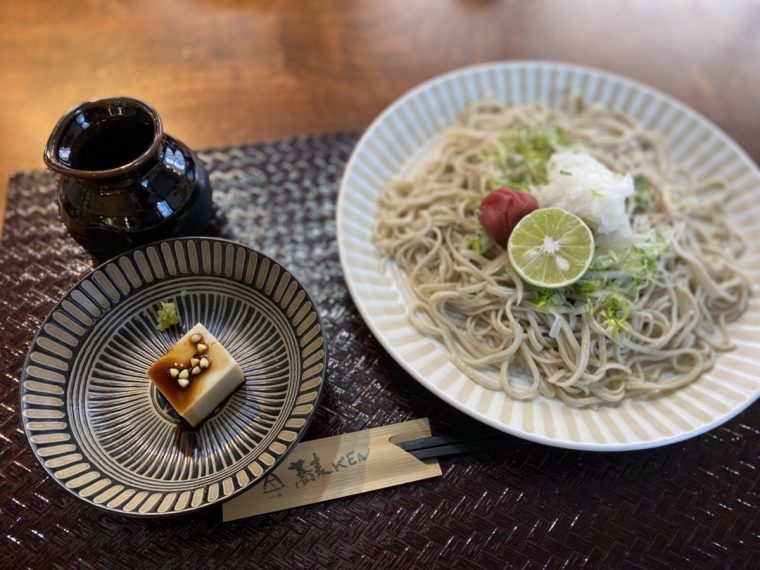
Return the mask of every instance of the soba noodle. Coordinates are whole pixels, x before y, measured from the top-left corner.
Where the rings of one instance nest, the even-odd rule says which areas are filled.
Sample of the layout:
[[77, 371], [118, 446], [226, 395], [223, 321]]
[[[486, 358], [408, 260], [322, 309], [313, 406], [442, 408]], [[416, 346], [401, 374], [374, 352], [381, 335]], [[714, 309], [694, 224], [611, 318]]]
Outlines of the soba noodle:
[[[374, 234], [375, 243], [398, 267], [412, 298], [408, 318], [417, 329], [443, 342], [456, 366], [474, 381], [490, 390], [502, 390], [513, 399], [527, 399], [542, 395], [580, 407], [619, 402], [624, 398], [649, 395], [686, 386], [714, 364], [717, 352], [732, 348], [725, 325], [739, 317], [748, 305], [749, 281], [734, 265], [744, 246], [722, 214], [725, 184], [719, 180], [695, 180], [688, 170], [668, 161], [661, 136], [645, 130], [627, 116], [570, 98], [564, 109], [550, 109], [539, 105], [509, 106], [487, 98], [471, 105], [458, 124], [447, 131], [440, 150], [405, 179], [393, 181], [383, 189]], [[507, 182], [523, 184], [526, 190], [539, 183], [526, 163], [535, 158], [518, 154], [503, 141], [544, 132], [552, 144], [582, 149], [615, 173], [637, 175], [637, 193], [627, 199], [626, 208], [638, 245], [623, 251], [598, 251], [591, 267], [578, 285], [550, 292], [529, 286], [510, 267], [504, 243], [497, 243], [482, 231], [478, 219], [478, 205], [488, 191]]]

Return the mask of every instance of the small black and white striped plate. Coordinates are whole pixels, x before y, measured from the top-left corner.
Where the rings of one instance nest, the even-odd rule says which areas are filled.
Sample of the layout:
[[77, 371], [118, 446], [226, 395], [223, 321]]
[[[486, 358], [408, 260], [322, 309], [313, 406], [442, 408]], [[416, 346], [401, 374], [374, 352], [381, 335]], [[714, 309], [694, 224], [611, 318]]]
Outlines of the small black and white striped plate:
[[[47, 317], [31, 346], [24, 367], [20, 391], [23, 424], [32, 449], [49, 475], [73, 494], [94, 505], [118, 513], [152, 516], [190, 512], [224, 500], [257, 482], [295, 446], [313, 414], [325, 378], [326, 349], [319, 317], [311, 298], [297, 280], [277, 262], [243, 245], [212, 238], [190, 238], [165, 241], [135, 249], [99, 266], [71, 289]], [[244, 371], [245, 383], [196, 428], [184, 424], [146, 376], [146, 369], [196, 323], [201, 322], [226, 347]], [[160, 301], [175, 301], [182, 323], [160, 333], [155, 326]]]

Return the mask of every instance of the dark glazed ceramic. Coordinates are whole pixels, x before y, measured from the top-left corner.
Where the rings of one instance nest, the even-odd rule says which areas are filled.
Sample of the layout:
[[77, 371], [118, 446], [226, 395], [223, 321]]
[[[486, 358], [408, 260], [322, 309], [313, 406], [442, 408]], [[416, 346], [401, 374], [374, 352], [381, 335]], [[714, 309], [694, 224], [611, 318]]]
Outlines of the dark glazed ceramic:
[[161, 119], [152, 107], [136, 99], [118, 97], [84, 103], [61, 118], [51, 134], [45, 149], [44, 160], [50, 169], [60, 174], [57, 196], [60, 214], [71, 236], [97, 258], [107, 258], [137, 246], [162, 239], [204, 234], [212, 213], [212, 191], [206, 172], [191, 151], [181, 142], [164, 133]]

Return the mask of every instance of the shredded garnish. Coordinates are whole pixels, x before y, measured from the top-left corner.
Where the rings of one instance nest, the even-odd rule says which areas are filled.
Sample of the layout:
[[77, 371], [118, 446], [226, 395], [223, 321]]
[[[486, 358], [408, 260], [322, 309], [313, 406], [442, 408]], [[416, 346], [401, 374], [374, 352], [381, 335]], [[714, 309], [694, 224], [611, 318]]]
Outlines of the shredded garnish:
[[468, 246], [475, 254], [475, 256], [479, 258], [482, 254], [481, 237], [480, 235], [475, 235], [468, 238], [467, 242]]
[[561, 128], [545, 124], [542, 128], [531, 130], [521, 130], [511, 129], [499, 138], [496, 152], [482, 153], [479, 157], [482, 161], [497, 164], [501, 172], [496, 177], [489, 179], [488, 188], [493, 189], [505, 186], [513, 189], [526, 191], [532, 186], [548, 183], [547, 164], [553, 153], [566, 145], [564, 134]]
[[649, 180], [642, 174], [637, 174], [633, 177], [634, 185], [634, 193], [628, 199], [633, 212], [636, 213], [647, 213], [657, 211], [657, 207], [654, 194]]
[[628, 319], [631, 313], [631, 303], [628, 298], [619, 293], [612, 293], [607, 295], [592, 308], [603, 320], [604, 325], [609, 329], [613, 338], [617, 337], [628, 330]]
[[552, 308], [558, 307], [566, 303], [566, 297], [565, 295], [567, 288], [562, 288], [552, 289], [536, 287], [526, 284], [526, 289], [532, 293], [534, 301], [536, 305], [536, 309], [541, 312], [550, 312]]
[[548, 335], [552, 338], [557, 338], [562, 326], [565, 322], [564, 318], [560, 315], [556, 314]]
[[628, 321], [631, 315], [631, 308], [638, 298], [640, 290], [656, 276], [662, 258], [669, 250], [668, 241], [658, 233], [654, 233], [652, 238], [643, 245], [632, 246], [623, 251], [597, 252], [586, 274], [578, 281], [566, 287], [557, 289], [548, 289], [526, 286], [526, 290], [530, 292], [537, 310], [545, 313], [562, 306], [587, 304], [593, 313], [599, 315], [614, 339], [628, 330]]

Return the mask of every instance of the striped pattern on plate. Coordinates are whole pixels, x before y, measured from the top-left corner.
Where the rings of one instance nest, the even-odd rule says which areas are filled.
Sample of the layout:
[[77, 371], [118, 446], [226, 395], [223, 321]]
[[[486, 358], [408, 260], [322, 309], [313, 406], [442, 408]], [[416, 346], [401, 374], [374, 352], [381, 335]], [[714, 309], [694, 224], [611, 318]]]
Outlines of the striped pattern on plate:
[[[166, 241], [138, 249], [111, 260], [80, 281], [59, 303], [44, 322], [29, 351], [21, 384], [22, 420], [33, 451], [50, 475], [69, 491], [95, 505], [116, 512], [148, 516], [189, 512], [228, 498], [261, 479], [297, 442], [313, 414], [325, 377], [325, 349], [321, 323], [311, 299], [294, 277], [275, 261], [248, 248], [225, 240], [193, 238]], [[223, 344], [241, 366], [246, 381], [195, 430], [183, 422], [146, 375], [146, 370], [197, 322], [201, 322]], [[156, 329], [156, 310], [162, 300], [176, 301], [182, 324], [160, 333]]]
[[760, 215], [760, 173], [756, 165], [727, 135], [687, 106], [658, 91], [628, 79], [602, 71], [558, 63], [526, 61], [488, 64], [451, 72], [422, 84], [391, 105], [369, 128], [356, 147], [345, 172], [338, 199], [337, 226], [340, 256], [348, 287], [363, 318], [386, 350], [413, 376], [440, 398], [493, 427], [537, 442], [570, 448], [600, 450], [628, 450], [662, 445], [691, 437], [725, 422], [755, 401], [760, 393], [760, 300], [755, 289], [748, 312], [729, 329], [737, 350], [720, 355], [714, 368], [688, 387], [650, 401], [626, 401], [618, 407], [578, 410], [553, 400], [513, 401], [500, 392], [488, 391], [466, 378], [450, 361], [443, 345], [417, 332], [407, 321], [404, 294], [393, 269], [384, 269], [371, 238], [380, 190], [389, 179], [406, 172], [441, 140], [441, 131], [453, 124], [469, 102], [491, 93], [507, 103], [541, 102], [549, 106], [560, 106], [569, 92], [579, 92], [584, 99], [624, 113], [667, 138], [670, 160], [681, 162], [701, 177], [719, 177], [729, 183], [731, 200], [726, 210], [731, 220], [747, 237], [748, 250], [739, 264], [753, 280], [760, 278], [760, 230], [755, 222]]

